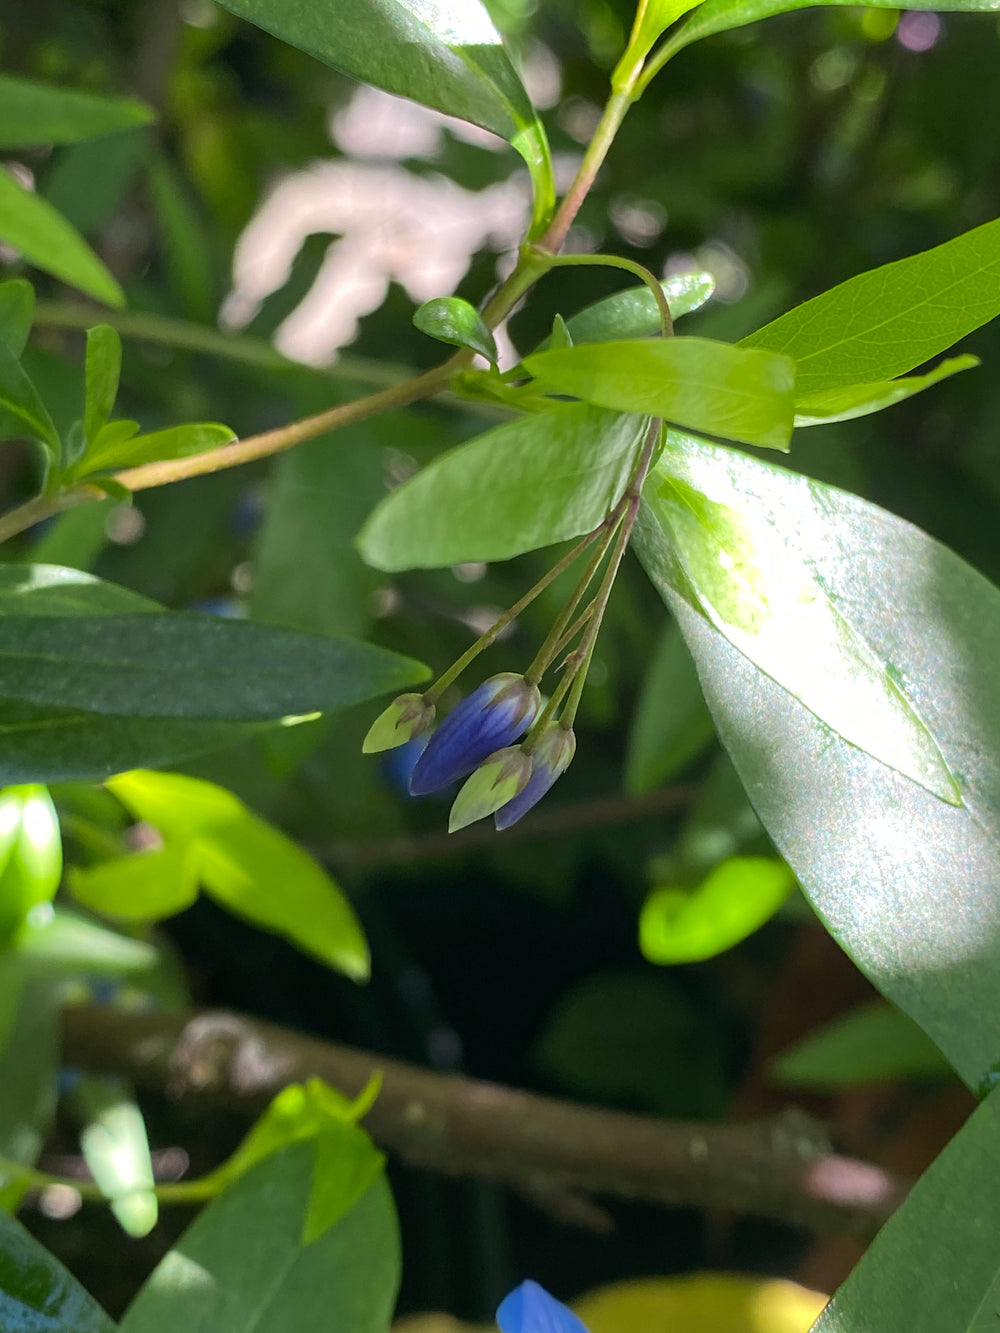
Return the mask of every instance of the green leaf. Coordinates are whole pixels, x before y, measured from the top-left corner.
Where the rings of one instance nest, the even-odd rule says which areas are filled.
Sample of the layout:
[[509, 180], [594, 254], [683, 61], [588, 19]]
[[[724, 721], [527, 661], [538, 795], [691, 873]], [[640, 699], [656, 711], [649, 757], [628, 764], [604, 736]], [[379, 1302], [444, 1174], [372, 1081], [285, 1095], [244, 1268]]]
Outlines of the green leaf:
[[435, 298], [421, 305], [413, 315], [413, 323], [418, 330], [444, 343], [470, 349], [480, 354], [493, 364], [498, 362], [498, 352], [492, 332], [473, 305], [460, 298], [452, 296]]
[[126, 977], [147, 972], [156, 965], [159, 956], [154, 946], [110, 930], [58, 905], [44, 922], [28, 922], [17, 940], [17, 957], [27, 977], [60, 980], [75, 976]]
[[71, 1274], [14, 1219], [0, 1210], [0, 1326], [11, 1333], [116, 1333], [112, 1322]]
[[378, 569], [433, 568], [471, 560], [500, 560], [591, 531], [598, 526], [624, 490], [649, 424], [643, 417], [621, 415], [582, 404], [567, 404], [496, 428], [444, 454], [380, 502], [362, 529], [357, 542], [363, 558]]
[[[790, 561], [816, 571], [825, 594], [915, 705], [949, 769], [960, 781], [964, 805], [950, 805], [871, 755], [866, 733], [853, 745], [741, 651], [675, 590], [665, 535], [649, 510], [640, 515], [642, 560], [680, 622], [720, 735], [769, 835], [836, 939], [883, 993], [922, 1027], [971, 1087], [977, 1088], [998, 1059], [994, 1015], [1000, 1011], [1000, 922], [996, 909], [996, 886], [1000, 879], [1000, 732], [1000, 675], [1000, 592], [960, 559], [916, 528], [853, 495], [728, 451], [703, 446], [688, 455], [689, 481], [711, 488], [728, 475], [756, 532], [762, 524], [783, 535]], [[868, 715], [871, 683], [860, 674], [858, 717]]]
[[116, 330], [104, 323], [90, 328], [87, 332], [85, 375], [85, 400], [84, 433], [87, 446], [93, 446], [110, 415], [117, 397], [122, 358], [121, 340]]
[[742, 455], [673, 434], [645, 489], [650, 532], [656, 533], [649, 551], [654, 562], [656, 546], [668, 545], [681, 570], [672, 576], [664, 567], [665, 578], [740, 652], [806, 705], [825, 726], [950, 804], [962, 804], [961, 789], [923, 715], [924, 699], [905, 688], [892, 658], [883, 657], [864, 635], [863, 624], [850, 615], [828, 582], [824, 561], [802, 557], [798, 533], [775, 518], [768, 477], [744, 467]]
[[192, 861], [180, 867], [186, 878], [193, 873], [212, 897], [229, 910], [263, 928], [284, 935], [302, 949], [359, 981], [368, 978], [369, 956], [364, 936], [345, 894], [316, 861], [291, 840], [256, 815], [228, 791], [202, 780], [175, 774], [135, 771], [110, 779], [107, 785], [135, 817], [157, 826], [167, 841], [188, 844]]
[[85, 1076], [72, 1092], [72, 1105], [84, 1121], [80, 1134], [81, 1149], [88, 1167], [124, 1231], [132, 1237], [146, 1236], [157, 1222], [158, 1207], [145, 1121], [124, 1080], [110, 1077]]
[[308, 636], [251, 622], [181, 612], [57, 617], [7, 617], [0, 620], [0, 698], [116, 716], [234, 721], [261, 721], [304, 715], [353, 704], [402, 687], [426, 676], [423, 668], [411, 660], [367, 644]]
[[221, 272], [213, 250], [211, 234], [191, 195], [191, 187], [166, 152], [156, 152], [148, 164], [147, 189], [171, 292], [183, 315], [201, 324], [213, 325], [219, 302]]
[[181, 841], [176, 844], [110, 859], [85, 867], [70, 867], [68, 885], [75, 899], [91, 910], [132, 922], [152, 922], [172, 916], [191, 906], [198, 897], [198, 869], [197, 848], [192, 842]]
[[648, 0], [640, 9], [640, 17], [632, 34], [627, 51], [621, 62], [622, 67], [644, 58], [664, 31], [690, 10], [698, 5], [703, 0]]
[[74, 475], [82, 477], [103, 468], [123, 468], [160, 460], [191, 456], [231, 443], [237, 438], [230, 427], [217, 423], [197, 423], [181, 425], [150, 433], [134, 435], [134, 422], [109, 422], [74, 470]]
[[853, 419], [883, 410], [918, 393], [942, 380], [962, 371], [980, 365], [979, 358], [969, 355], [948, 359], [925, 375], [872, 383], [860, 384], [817, 392], [796, 401], [795, 427], [827, 424]]
[[80, 235], [48, 202], [20, 186], [7, 171], [0, 168], [0, 238], [17, 248], [29, 263], [110, 306], [124, 306], [124, 296], [118, 284]]
[[120, 1333], [176, 1333], [177, 1328], [211, 1329], [213, 1333], [289, 1333], [293, 1330], [331, 1329], [352, 1333], [385, 1333], [391, 1320], [399, 1280], [400, 1260], [395, 1215], [385, 1180], [379, 1178], [350, 1210], [311, 1244], [303, 1243], [302, 1231], [312, 1195], [316, 1148], [311, 1144], [295, 1144], [268, 1157], [230, 1187], [204, 1211], [149, 1278], [120, 1324]]
[[[934, 248], [857, 276], [797, 307], [742, 340], [741, 347], [770, 349], [791, 357], [796, 363], [796, 393], [800, 400], [822, 391], [896, 377], [921, 365], [1000, 314], [1000, 220], [994, 220]], [[705, 15], [709, 0], [699, 13]]]
[[107, 97], [87, 92], [67, 89], [8, 74], [1, 74], [0, 79], [0, 151], [72, 143], [151, 123], [156, 118], [151, 108], [132, 98]]
[[340, 0], [319, 0], [315, 3], [290, 5], [273, 0], [224, 0], [225, 7], [356, 79], [478, 125], [508, 140], [525, 158], [535, 187], [533, 236], [539, 234], [553, 208], [554, 192], [551, 162], [544, 130], [480, 0], [438, 0], [430, 6], [420, 0], [354, 0], [347, 6]]
[[[658, 336], [662, 334], [662, 322], [659, 307], [649, 287], [642, 285], [621, 291], [599, 301], [572, 316], [564, 325], [569, 341], [556, 344], [551, 336], [543, 341], [534, 351], [541, 352], [556, 347]], [[700, 308], [713, 294], [715, 283], [710, 273], [696, 272], [673, 275], [661, 282], [674, 321]]]
[[13, 356], [19, 359], [24, 351], [30, 332], [34, 313], [35, 295], [33, 286], [26, 279], [13, 279], [0, 284], [0, 341], [4, 342]]
[[788, 1087], [831, 1092], [857, 1084], [904, 1079], [940, 1079], [953, 1073], [950, 1065], [937, 1047], [913, 1021], [894, 1007], [882, 1001], [875, 1001], [857, 1008], [814, 1031], [768, 1063], [768, 1073], [771, 1080]]
[[781, 906], [796, 884], [786, 864], [769, 857], [733, 857], [714, 868], [694, 891], [664, 885], [653, 890], [643, 905], [638, 926], [641, 952], [651, 962], [665, 965], [703, 961], [735, 946], [767, 922]]
[[997, 1188], [997, 1162], [1000, 1149], [999, 1094], [995, 1092], [976, 1111], [914, 1187], [904, 1203], [888, 1221], [812, 1328], [815, 1333], [897, 1333], [905, 1329], [918, 1333], [986, 1333], [1000, 1321], [1000, 1261], [995, 1240], [1000, 1226], [1000, 1192]]
[[669, 339], [600, 343], [534, 354], [525, 359], [524, 366], [548, 390], [572, 395], [601, 406], [663, 417], [672, 424], [749, 444], [787, 450], [792, 432], [794, 367], [789, 358], [769, 352], [749, 351], [706, 339], [673, 337]]
[[637, 794], [648, 792], [671, 780], [707, 748], [714, 735], [714, 724], [703, 698], [692, 658], [676, 625], [672, 622], [666, 625], [644, 677], [628, 735], [625, 764], [625, 786], [628, 791]]
[[58, 458], [61, 447], [59, 435], [49, 413], [36, 388], [6, 344], [0, 340], [0, 438], [27, 438], [41, 443], [52, 458]]
[[36, 784], [4, 787], [0, 793], [0, 947], [4, 946], [18, 931], [33, 908], [52, 899], [59, 885], [62, 871], [62, 847], [58, 818], [46, 787]]
[[[55, 1112], [59, 1063], [59, 995], [56, 987], [45, 982], [26, 979], [25, 971], [16, 955], [0, 956], [0, 971], [13, 970], [26, 981], [19, 995], [19, 1003], [5, 1041], [0, 1048], [0, 1156], [26, 1166], [36, 1163]], [[3, 1319], [3, 1299], [0, 1295], [0, 1328], [5, 1327]], [[3, 1246], [0, 1242], [0, 1275], [3, 1271]], [[4, 1290], [0, 1276], [0, 1294]]]
[[159, 610], [158, 604], [150, 599], [118, 585], [102, 581], [78, 569], [40, 563], [0, 563], [0, 617], [95, 615]]

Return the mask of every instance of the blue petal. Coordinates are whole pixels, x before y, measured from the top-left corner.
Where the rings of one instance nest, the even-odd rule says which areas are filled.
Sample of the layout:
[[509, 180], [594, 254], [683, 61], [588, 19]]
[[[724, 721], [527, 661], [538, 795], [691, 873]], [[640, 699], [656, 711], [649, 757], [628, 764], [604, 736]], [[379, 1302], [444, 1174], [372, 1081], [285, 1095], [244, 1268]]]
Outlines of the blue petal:
[[538, 693], [517, 677], [508, 674], [491, 678], [482, 684], [453, 710], [432, 735], [411, 776], [410, 791], [412, 795], [422, 795], [448, 785], [460, 778], [466, 777], [494, 752], [509, 747], [523, 735], [533, 720], [538, 708]]
[[506, 1297], [497, 1310], [496, 1320], [503, 1333], [587, 1333], [585, 1326], [567, 1307], [553, 1297], [534, 1281], [526, 1280]]

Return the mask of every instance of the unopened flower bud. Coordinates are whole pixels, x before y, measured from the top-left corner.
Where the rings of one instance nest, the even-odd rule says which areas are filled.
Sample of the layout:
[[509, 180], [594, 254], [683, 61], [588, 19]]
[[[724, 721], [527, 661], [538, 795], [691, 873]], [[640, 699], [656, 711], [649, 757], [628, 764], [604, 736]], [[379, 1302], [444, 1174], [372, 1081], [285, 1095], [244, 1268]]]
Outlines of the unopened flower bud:
[[501, 673], [484, 682], [455, 708], [431, 737], [412, 774], [410, 785], [411, 795], [422, 795], [446, 786], [470, 773], [496, 751], [512, 745], [525, 733], [538, 713], [541, 701], [537, 686], [527, 683], [523, 676], [513, 673]]
[[569, 765], [575, 753], [576, 743], [573, 731], [553, 722], [546, 724], [531, 752], [532, 764], [529, 780], [511, 800], [495, 811], [495, 825], [498, 830], [506, 829], [516, 822], [544, 796]]
[[532, 760], [519, 745], [495, 752], [469, 777], [458, 794], [452, 807], [449, 822], [449, 832], [453, 832], [491, 814], [517, 796], [529, 781], [532, 767]]
[[428, 729], [433, 723], [435, 716], [435, 706], [425, 702], [423, 695], [415, 693], [406, 693], [396, 698], [373, 723], [364, 740], [362, 748], [364, 753], [368, 754], [392, 749], [405, 744]]

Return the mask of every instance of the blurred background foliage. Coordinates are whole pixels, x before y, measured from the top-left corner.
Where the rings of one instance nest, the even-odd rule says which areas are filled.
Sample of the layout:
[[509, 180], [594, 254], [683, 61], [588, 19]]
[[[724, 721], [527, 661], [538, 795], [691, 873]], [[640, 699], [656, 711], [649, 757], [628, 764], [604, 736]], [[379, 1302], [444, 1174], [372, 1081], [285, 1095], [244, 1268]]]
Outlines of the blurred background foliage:
[[[444, 838], [445, 803], [406, 799], [399, 770], [361, 757], [369, 707], [192, 762], [184, 770], [222, 784], [323, 858], [350, 893], [373, 946], [373, 981], [361, 989], [203, 900], [164, 926], [197, 1005], [225, 1004], [375, 1051], [604, 1105], [696, 1119], [752, 1114], [796, 1101], [832, 1120], [841, 1148], [915, 1175], [970, 1109], [927, 1050], [880, 1017], [821, 1059], [825, 1080], [787, 1055], [797, 1042], [871, 1001], [871, 991], [792, 893], [760, 932], [711, 959], [660, 967], [642, 954], [656, 955], [652, 892], [691, 891], [734, 855], [756, 865], [773, 854], [711, 730], [690, 666], [638, 564], [629, 563], [617, 586], [578, 723], [579, 755], [554, 796], [513, 834]], [[202, 0], [34, 0], [0, 12], [2, 68], [73, 88], [134, 92], [158, 109], [156, 126], [11, 158], [92, 242], [128, 294], [121, 410], [151, 430], [181, 419], [222, 420], [248, 435], [349, 398], [406, 367], [432, 365], [438, 348], [410, 325], [414, 304], [453, 290], [479, 303], [524, 221], [528, 187], [517, 158], [481, 134], [357, 86]], [[661, 272], [703, 268], [714, 274], [718, 294], [683, 330], [730, 340], [852, 274], [941, 242], [1000, 213], [1000, 26], [990, 17], [837, 9], [804, 11], [717, 37], [682, 52], [633, 109], [569, 239], [571, 248], [615, 250]], [[178, 608], [193, 607], [378, 641], [442, 668], [547, 566], [548, 555], [387, 579], [362, 566], [351, 539], [386, 485], [484, 426], [471, 406], [441, 401], [379, 418], [267, 462], [73, 511], [5, 545], [2, 558], [76, 565]], [[852, 1242], [819, 1241], [789, 1226], [615, 1204], [611, 1236], [569, 1229], [503, 1190], [391, 1168], [405, 1236], [402, 1312], [436, 1309], [481, 1322], [525, 1272], [566, 1298], [603, 1281], [713, 1267], [794, 1276], [830, 1291], [858, 1253]], [[1000, 581], [1000, 325], [967, 340], [985, 367], [886, 413], [797, 435], [787, 466], [856, 491], [923, 527]], [[557, 160], [572, 164], [592, 129], [632, 18], [629, 0], [494, 0], [492, 7], [542, 108]], [[25, 1219], [115, 1313], [185, 1220], [169, 1210], [147, 1241], [124, 1244], [106, 1210], [87, 1205], [69, 1221], [31, 1212]], [[82, 341], [78, 298], [40, 277], [40, 322], [25, 362], [58, 420], [76, 416]], [[511, 322], [510, 338], [527, 351], [565, 316], [621, 285], [608, 270], [557, 269]], [[201, 1169], [218, 1162], [242, 1126], [145, 1099], [153, 1145], [182, 1144]], [[518, 670], [533, 653], [561, 598], [554, 587], [491, 652], [490, 670]], [[5, 507], [29, 497], [37, 481], [35, 457], [9, 444], [0, 455]], [[71, 1151], [72, 1128], [60, 1122], [50, 1151]], [[80, 810], [80, 791], [54, 791], [62, 812]], [[226, 354], [214, 354], [220, 325], [233, 335]], [[87, 861], [67, 824], [69, 857]]]

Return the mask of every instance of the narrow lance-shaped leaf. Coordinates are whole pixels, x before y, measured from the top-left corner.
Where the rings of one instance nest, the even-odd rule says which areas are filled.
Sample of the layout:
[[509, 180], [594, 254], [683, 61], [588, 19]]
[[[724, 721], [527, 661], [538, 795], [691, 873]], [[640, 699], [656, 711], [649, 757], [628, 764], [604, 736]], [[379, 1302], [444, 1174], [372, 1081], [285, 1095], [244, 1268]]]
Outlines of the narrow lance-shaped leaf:
[[88, 329], [85, 364], [85, 397], [84, 434], [88, 445], [93, 443], [110, 416], [117, 396], [122, 360], [122, 347], [120, 337], [115, 329], [104, 323]]
[[[562, 346], [656, 336], [662, 333], [662, 319], [659, 307], [650, 288], [644, 285], [618, 292], [578, 312], [564, 322], [570, 340]], [[695, 271], [670, 276], [660, 283], [674, 321], [700, 308], [712, 295], [715, 284], [711, 274]], [[556, 345], [549, 337], [534, 350], [540, 352]]]
[[647, 428], [647, 420], [579, 404], [562, 405], [494, 429], [446, 453], [386, 497], [376, 508], [357, 537], [363, 559], [380, 569], [432, 568], [472, 560], [499, 560], [589, 532], [599, 524], [623, 492]]
[[104, 426], [87, 452], [74, 469], [74, 476], [83, 477], [104, 468], [121, 469], [155, 461], [192, 456], [231, 443], [236, 437], [232, 428], [220, 423], [190, 423], [144, 434], [136, 434], [135, 422], [117, 421]]
[[6, 344], [0, 340], [0, 438], [20, 438], [32, 439], [43, 445], [50, 458], [57, 458], [61, 447], [58, 433], [50, 415], [36, 388]]
[[108, 305], [119, 306], [124, 305], [124, 296], [118, 284], [73, 226], [45, 200], [20, 186], [7, 171], [0, 168], [0, 237], [20, 251], [28, 262]]
[[822, 573], [798, 556], [793, 535], [772, 524], [767, 495], [756, 478], [743, 472], [737, 454], [716, 458], [711, 448], [688, 437], [672, 435], [646, 490], [649, 515], [671, 547], [684, 574], [672, 584], [742, 653], [798, 698], [828, 727], [950, 803], [961, 804], [961, 792], [936, 740], [890, 662], [880, 658], [825, 588]]
[[64, 88], [5, 73], [0, 76], [0, 150], [66, 144], [97, 137], [150, 123], [155, 118], [152, 109], [135, 99], [103, 96], [88, 92]]
[[786, 450], [792, 432], [794, 365], [787, 357], [768, 352], [750, 352], [724, 343], [703, 339], [675, 337], [667, 339], [592, 344], [534, 354], [525, 359], [525, 367], [545, 388], [605, 407], [663, 417], [672, 424], [741, 442]]
[[524, 156], [535, 186], [534, 235], [541, 231], [553, 207], [554, 191], [551, 162], [544, 130], [481, 0], [437, 0], [430, 6], [422, 0], [355, 0], [347, 6], [340, 0], [321, 0], [309, 5], [280, 4], [270, 0], [222, 0], [228, 9], [357, 79], [480, 126], [508, 140]]
[[69, 1272], [15, 1220], [0, 1209], [0, 1326], [14, 1333], [35, 1333], [114, 1333], [114, 1324]]
[[632, 793], [645, 793], [670, 780], [707, 747], [714, 736], [714, 725], [702, 695], [693, 661], [676, 625], [672, 622], [666, 625], [646, 670], [628, 735], [625, 766], [625, 786]]
[[686, 453], [687, 481], [709, 490], [723, 477], [753, 506], [755, 532], [761, 524], [782, 535], [791, 560], [813, 570], [822, 590], [912, 702], [962, 791], [963, 805], [952, 805], [873, 756], [864, 734], [850, 744], [774, 675], [761, 669], [679, 591], [677, 561], [653, 512], [645, 507], [639, 519], [640, 554], [655, 584], [674, 610], [693, 655], [716, 725], [765, 828], [836, 939], [889, 998], [919, 1023], [971, 1087], [978, 1089], [998, 1061], [995, 1015], [1000, 1009], [1000, 922], [995, 891], [1000, 878], [1000, 676], [1000, 593], [964, 562], [918, 529], [855, 496], [722, 448], [703, 445]]
[[1000, 220], [994, 220], [931, 249], [859, 275], [797, 307], [742, 340], [741, 347], [771, 349], [793, 358], [796, 366], [796, 393], [803, 399], [820, 392], [896, 377], [921, 365], [1000, 314]]
[[35, 295], [33, 286], [26, 279], [13, 279], [0, 284], [0, 337], [15, 358], [20, 358], [27, 343], [34, 313]]
[[[740, 27], [778, 14], [819, 4], [838, 7], [852, 5], [855, 0], [706, 0], [697, 11], [666, 44], [665, 54], [668, 58], [693, 42], [718, 33]], [[995, 0], [919, 0], [908, 7], [915, 10], [954, 11], [994, 13], [996, 9]], [[866, 0], [867, 5], [877, 8], [897, 9], [896, 5], [883, 0]]]
[[928, 374], [819, 391], [796, 401], [795, 427], [818, 425], [853, 419], [883, 410], [920, 392], [955, 374], [980, 364], [978, 357], [967, 355], [946, 360]]

